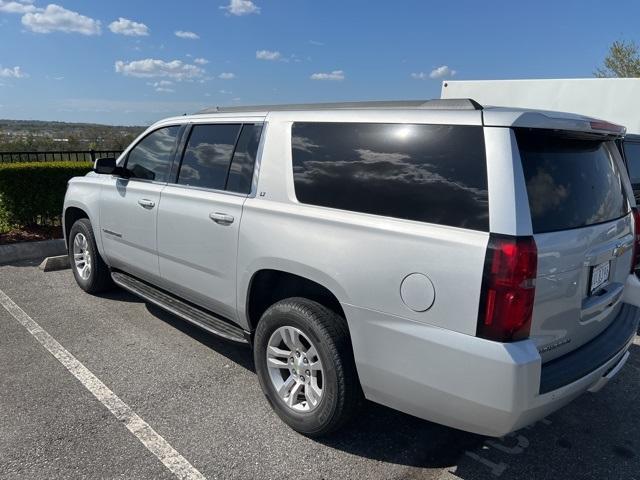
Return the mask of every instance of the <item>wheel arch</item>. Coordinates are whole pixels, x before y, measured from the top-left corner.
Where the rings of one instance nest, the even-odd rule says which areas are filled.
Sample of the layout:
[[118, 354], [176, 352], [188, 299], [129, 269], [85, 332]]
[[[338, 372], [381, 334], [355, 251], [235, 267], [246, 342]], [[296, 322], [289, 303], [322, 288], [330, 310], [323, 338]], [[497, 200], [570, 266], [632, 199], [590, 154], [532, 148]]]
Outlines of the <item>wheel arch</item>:
[[90, 220], [89, 216], [87, 212], [81, 208], [76, 206], [69, 206], [64, 210], [63, 221], [63, 230], [65, 241], [68, 248], [68, 242], [70, 231], [72, 227], [75, 222], [82, 218], [86, 218]]
[[243, 294], [239, 297], [245, 300], [238, 305], [244, 309], [243, 313], [249, 331], [253, 331], [265, 310], [271, 305], [283, 299], [297, 296], [314, 300], [332, 310], [346, 320], [346, 316], [342, 304], [348, 301], [344, 291], [332, 278], [322, 272], [307, 267], [301, 268], [295, 268], [296, 265], [264, 265], [252, 271], [243, 287]]
[[73, 202], [67, 201], [65, 203], [62, 219], [63, 233], [66, 247], [68, 248], [69, 233], [74, 223], [81, 218], [87, 218], [91, 223], [99, 253], [104, 257], [102, 241], [97, 220], [88, 206], [80, 202], [72, 201]]

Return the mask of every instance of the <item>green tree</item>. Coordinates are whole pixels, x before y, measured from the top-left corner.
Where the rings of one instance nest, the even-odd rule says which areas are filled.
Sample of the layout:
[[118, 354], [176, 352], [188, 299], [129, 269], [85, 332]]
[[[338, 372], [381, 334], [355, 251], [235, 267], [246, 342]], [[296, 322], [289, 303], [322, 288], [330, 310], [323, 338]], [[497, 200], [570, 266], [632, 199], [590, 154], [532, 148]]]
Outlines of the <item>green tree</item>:
[[634, 41], [613, 41], [609, 49], [608, 55], [604, 58], [603, 66], [597, 69], [594, 75], [601, 78], [616, 77], [624, 78], [635, 77], [640, 77], [640, 48]]

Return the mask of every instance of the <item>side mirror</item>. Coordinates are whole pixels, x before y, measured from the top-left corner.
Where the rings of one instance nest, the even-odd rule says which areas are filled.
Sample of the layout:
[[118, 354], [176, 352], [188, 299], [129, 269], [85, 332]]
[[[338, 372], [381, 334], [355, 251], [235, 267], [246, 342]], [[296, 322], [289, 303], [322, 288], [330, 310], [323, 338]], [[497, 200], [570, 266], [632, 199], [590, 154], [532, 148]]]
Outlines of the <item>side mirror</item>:
[[100, 158], [95, 161], [94, 166], [94, 172], [101, 174], [108, 174], [120, 176], [124, 176], [124, 169], [116, 165], [116, 158]]

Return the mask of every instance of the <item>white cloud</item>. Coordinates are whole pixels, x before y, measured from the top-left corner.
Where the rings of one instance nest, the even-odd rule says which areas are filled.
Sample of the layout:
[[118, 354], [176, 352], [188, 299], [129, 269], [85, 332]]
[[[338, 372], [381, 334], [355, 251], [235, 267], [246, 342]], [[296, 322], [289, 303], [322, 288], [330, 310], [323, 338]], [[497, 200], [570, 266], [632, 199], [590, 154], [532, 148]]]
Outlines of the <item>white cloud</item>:
[[5, 78], [25, 78], [29, 76], [29, 75], [22, 71], [21, 67], [15, 66], [12, 68], [7, 67], [3, 68], [0, 65], [0, 77]]
[[23, 25], [32, 31], [38, 33], [49, 33], [57, 31], [68, 33], [79, 33], [85, 35], [101, 35], [101, 22], [73, 11], [64, 8], [55, 4], [49, 4], [45, 9], [27, 13], [21, 19]]
[[10, 1], [0, 0], [0, 12], [9, 13], [24, 14], [37, 11], [38, 9], [28, 1], [23, 0], [19, 1]]
[[195, 40], [200, 38], [198, 34], [195, 33], [190, 31], [185, 31], [179, 30], [174, 32], [175, 36], [185, 39]]
[[309, 44], [317, 46], [323, 46], [326, 45], [322, 42], [313, 40], [309, 40]]
[[230, 0], [230, 5], [218, 7], [221, 9], [226, 10], [229, 14], [239, 16], [247, 15], [252, 14], [259, 14], [261, 9], [255, 5], [253, 1], [249, 0]]
[[147, 85], [153, 87], [156, 92], [168, 93], [172, 93], [176, 91], [172, 88], [169, 88], [174, 85], [174, 82], [169, 80], [159, 80], [161, 81], [153, 82], [147, 82]]
[[125, 62], [120, 60], [115, 62], [115, 71], [124, 75], [142, 78], [165, 77], [178, 81], [187, 80], [198, 78], [204, 74], [204, 70], [195, 65], [183, 63], [180, 59], [167, 62], [157, 59], [144, 59], [139, 61]]
[[230, 80], [235, 78], [235, 74], [230, 72], [223, 72], [217, 76], [219, 77], [217, 78], [224, 80]]
[[272, 61], [279, 60], [283, 57], [279, 51], [261, 50], [257, 50], [259, 51], [256, 51], [256, 58], [262, 60], [267, 60]]
[[204, 65], [209, 63], [209, 61], [207, 59], [203, 58], [196, 58], [192, 61], [197, 64], [200, 65]]
[[411, 156], [406, 154], [399, 153], [381, 152], [377, 152], [372, 150], [364, 149], [356, 149], [356, 151], [360, 157], [364, 162], [373, 163], [383, 162], [397, 163], [407, 159], [411, 158]]
[[412, 78], [420, 80], [424, 80], [428, 78], [434, 79], [438, 79], [448, 77], [452, 77], [456, 75], [456, 70], [450, 69], [447, 65], [443, 65], [434, 69], [428, 74], [425, 72], [412, 73], [411, 76]]
[[234, 92], [226, 90], [222, 89], [223, 90], [219, 90], [219, 93], [225, 95], [230, 95]]
[[148, 82], [147, 85], [152, 86], [156, 88], [161, 87], [165, 87], [170, 86], [174, 84], [174, 82], [169, 80], [159, 80], [161, 81], [153, 82]]
[[344, 71], [340, 70], [335, 70], [328, 73], [314, 73], [309, 77], [313, 80], [326, 80], [339, 81], [344, 80], [345, 76]]
[[430, 78], [435, 79], [446, 77], [450, 77], [454, 76], [457, 72], [454, 70], [450, 69], [447, 65], [443, 65], [443, 66], [438, 67], [430, 72]]
[[114, 21], [108, 26], [112, 33], [128, 36], [145, 36], [149, 35], [149, 28], [145, 24], [136, 22], [122, 17], [119, 17], [118, 21]]

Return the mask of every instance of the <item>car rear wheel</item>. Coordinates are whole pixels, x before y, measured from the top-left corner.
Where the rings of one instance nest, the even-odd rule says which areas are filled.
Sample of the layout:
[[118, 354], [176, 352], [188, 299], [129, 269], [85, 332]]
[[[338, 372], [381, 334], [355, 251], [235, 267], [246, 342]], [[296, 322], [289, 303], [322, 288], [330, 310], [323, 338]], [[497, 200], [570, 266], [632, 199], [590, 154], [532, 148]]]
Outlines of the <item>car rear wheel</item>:
[[254, 342], [254, 358], [259, 380], [265, 396], [281, 419], [296, 431], [309, 436], [322, 436], [336, 430], [350, 419], [360, 399], [360, 390], [346, 320], [319, 303], [303, 298], [289, 298], [272, 305], [263, 315], [256, 330]]
[[68, 240], [68, 252], [70, 264], [77, 283], [82, 289], [89, 293], [98, 293], [112, 288], [113, 284], [109, 270], [99, 253], [96, 244], [91, 224], [88, 219], [84, 218], [75, 222], [71, 228]]

